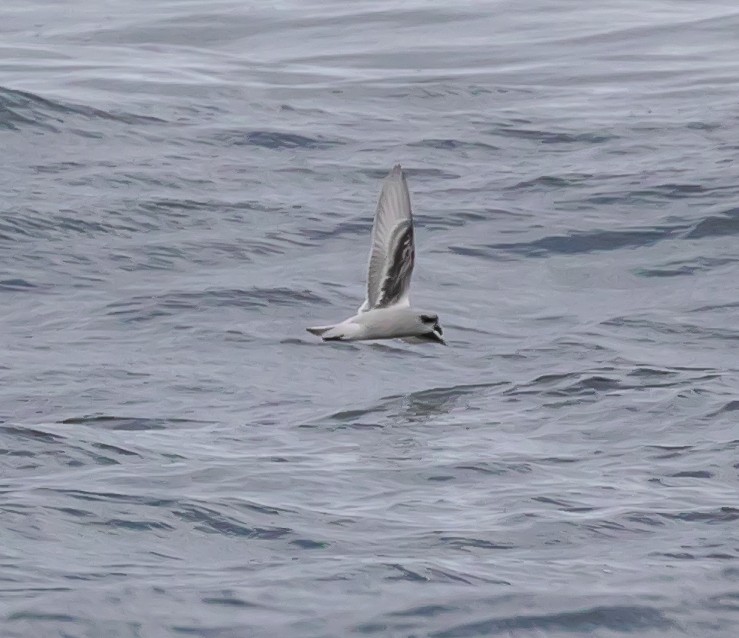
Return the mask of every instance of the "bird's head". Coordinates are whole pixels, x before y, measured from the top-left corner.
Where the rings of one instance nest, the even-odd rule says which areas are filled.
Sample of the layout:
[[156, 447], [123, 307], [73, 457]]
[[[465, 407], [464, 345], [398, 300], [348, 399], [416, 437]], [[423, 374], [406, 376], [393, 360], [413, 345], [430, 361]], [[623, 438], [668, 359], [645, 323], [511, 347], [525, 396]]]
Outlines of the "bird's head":
[[446, 345], [446, 343], [442, 337], [443, 331], [439, 323], [438, 315], [434, 313], [423, 313], [419, 315], [420, 322], [429, 330], [422, 335], [425, 339]]

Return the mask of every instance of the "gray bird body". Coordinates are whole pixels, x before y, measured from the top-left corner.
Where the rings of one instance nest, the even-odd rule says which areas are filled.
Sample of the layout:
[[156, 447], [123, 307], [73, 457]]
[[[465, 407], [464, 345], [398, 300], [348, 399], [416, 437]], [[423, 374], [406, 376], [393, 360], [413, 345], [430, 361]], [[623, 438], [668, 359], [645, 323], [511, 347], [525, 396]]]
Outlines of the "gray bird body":
[[373, 225], [367, 284], [367, 297], [357, 314], [337, 324], [307, 328], [310, 333], [321, 336], [324, 341], [348, 341], [402, 338], [417, 341], [430, 341], [445, 344], [436, 313], [421, 311], [410, 306], [409, 291], [415, 258], [414, 236], [410, 197], [405, 177], [400, 165], [396, 165], [384, 180]]

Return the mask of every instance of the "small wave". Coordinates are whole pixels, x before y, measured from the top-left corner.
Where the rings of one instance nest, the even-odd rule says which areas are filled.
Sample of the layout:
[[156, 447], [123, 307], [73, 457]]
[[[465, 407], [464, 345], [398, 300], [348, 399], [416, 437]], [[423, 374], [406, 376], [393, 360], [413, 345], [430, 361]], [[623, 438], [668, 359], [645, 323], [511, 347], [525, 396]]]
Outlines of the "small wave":
[[372, 227], [372, 220], [363, 219], [359, 220], [340, 222], [324, 229], [320, 228], [316, 228], [306, 231], [306, 236], [312, 241], [321, 241], [346, 235], [357, 236], [367, 236]]
[[20, 239], [29, 239], [67, 237], [74, 234], [86, 236], [131, 234], [135, 232], [145, 232], [151, 230], [153, 226], [114, 211], [104, 211], [104, 221], [93, 218], [101, 216], [100, 211], [62, 209], [57, 213], [49, 213], [31, 209], [23, 209], [4, 215], [0, 221], [0, 239], [7, 241], [16, 241]]
[[675, 237], [678, 227], [666, 226], [641, 229], [625, 230], [601, 230], [586, 232], [574, 232], [568, 235], [558, 235], [545, 237], [528, 242], [506, 243], [491, 244], [483, 247], [491, 251], [501, 251], [531, 257], [540, 257], [553, 254], [565, 254], [570, 255], [651, 246], [661, 241]]
[[90, 463], [104, 466], [117, 465], [131, 459], [131, 457], [142, 458], [138, 452], [119, 445], [97, 441], [79, 435], [71, 436], [69, 431], [58, 429], [54, 433], [37, 427], [4, 425], [0, 427], [0, 432], [9, 440], [14, 440], [16, 444], [9, 444], [7, 449], [0, 449], [0, 454], [5, 454], [9, 457], [18, 457], [24, 459], [26, 467], [46, 464], [50, 462], [76, 466]]
[[571, 372], [542, 375], [527, 383], [519, 384], [507, 390], [503, 394], [512, 396], [541, 394], [545, 396], [562, 397], [575, 397], [594, 396], [604, 393], [620, 390], [642, 390], [648, 388], [679, 388], [690, 387], [698, 380], [712, 379], [716, 376], [711, 374], [706, 375], [705, 371], [683, 371], [675, 369], [659, 369], [648, 366], [640, 366], [633, 369], [621, 368], [611, 368], [592, 371], [588, 373], [578, 372]]
[[230, 591], [224, 591], [216, 595], [203, 596], [201, 600], [204, 604], [232, 608], [259, 608], [263, 606], [250, 601], [245, 600], [234, 593]]
[[718, 416], [719, 414], [728, 413], [739, 411], [739, 400], [731, 400], [724, 405], [718, 410], [710, 416]]
[[[471, 585], [482, 584], [510, 585], [508, 581], [481, 576], [457, 569], [453, 569], [432, 564], [415, 565], [412, 567], [395, 563], [389, 563], [384, 565], [393, 572], [383, 579], [387, 581], [402, 581], [436, 583], [447, 583]], [[387, 613], [389, 617], [401, 618], [419, 615], [431, 609], [428, 605], [423, 607]], [[433, 606], [437, 613], [441, 613], [446, 610], [452, 610], [452, 608]]]
[[163, 430], [172, 427], [181, 427], [184, 425], [199, 425], [205, 422], [176, 418], [167, 418], [121, 417], [105, 415], [88, 415], [90, 416], [70, 417], [59, 422], [62, 424], [69, 425], [86, 425], [113, 430], [135, 431], [148, 430]]
[[391, 406], [401, 406], [409, 416], [420, 416], [447, 411], [457, 401], [467, 395], [476, 393], [482, 390], [488, 390], [506, 385], [505, 382], [486, 383], [448, 386], [424, 390], [402, 395], [392, 395], [381, 398], [379, 404], [363, 409], [346, 410], [334, 413], [329, 418], [340, 421], [354, 420], [358, 418], [385, 410]]
[[687, 470], [673, 473], [669, 475], [672, 478], [701, 478], [710, 479], [714, 477], [714, 473], [704, 470]]
[[0, 129], [4, 128], [14, 130], [26, 125], [35, 126], [51, 131], [58, 131], [69, 117], [80, 116], [88, 120], [97, 119], [112, 121], [127, 124], [161, 124], [167, 121], [155, 117], [111, 112], [89, 106], [60, 101], [42, 97], [33, 93], [0, 87]]
[[710, 524], [730, 523], [739, 520], [739, 509], [734, 507], [727, 506], [723, 506], [707, 511], [658, 512], [641, 513], [641, 512], [634, 513], [626, 517], [627, 520], [659, 527], [663, 525], [665, 520], [670, 521], [677, 521]]
[[112, 518], [99, 521], [87, 521], [85, 524], [91, 527], [99, 527], [130, 531], [140, 531], [144, 532], [157, 531], [174, 531], [175, 527], [170, 524], [160, 521], [153, 521], [138, 519], [134, 520], [118, 518]]
[[651, 246], [661, 241], [676, 238], [685, 227], [678, 224], [626, 230], [596, 230], [584, 232], [574, 231], [565, 235], [552, 235], [528, 241], [465, 246], [449, 246], [452, 253], [498, 261], [514, 256], [535, 257], [545, 257], [551, 255], [572, 255], [619, 250], [626, 248], [638, 248]]
[[670, 262], [661, 267], [637, 269], [633, 272], [638, 276], [649, 277], [669, 277], [688, 276], [707, 271], [736, 262], [736, 258], [715, 258], [699, 257], [689, 261]]
[[549, 131], [511, 127], [500, 127], [489, 131], [491, 134], [506, 137], [510, 137], [528, 140], [543, 144], [566, 144], [585, 143], [596, 144], [603, 143], [619, 138], [615, 135], [602, 132], [582, 132], [574, 133]]
[[673, 628], [675, 624], [659, 610], [648, 606], [626, 605], [622, 606], [598, 606], [575, 611], [544, 614], [523, 614], [512, 616], [504, 616], [460, 624], [445, 630], [437, 631], [429, 635], [435, 638], [471, 638], [475, 636], [512, 635], [523, 631], [532, 632], [552, 632], [581, 633], [590, 635], [599, 630], [618, 632], [632, 632], [648, 630]]
[[427, 138], [409, 145], [413, 147], [438, 149], [441, 150], [474, 150], [495, 151], [499, 150], [499, 147], [482, 142], [473, 142], [460, 140], [440, 138]]
[[564, 176], [559, 176], [545, 175], [532, 179], [519, 182], [512, 186], [505, 189], [514, 191], [521, 190], [532, 190], [556, 188], [566, 188], [588, 180], [593, 175], [585, 174], [571, 174]]
[[735, 207], [727, 210], [720, 214], [716, 215], [712, 215], [700, 221], [687, 233], [686, 238], [691, 239], [700, 239], [710, 237], [714, 237], [731, 236], [739, 234], [739, 207]]
[[0, 280], [0, 292], [24, 292], [32, 290], [36, 290], [38, 286], [27, 281], [28, 280], [17, 278], [19, 279], [12, 279]]
[[739, 337], [739, 333], [735, 330], [731, 329], [708, 326], [698, 322], [694, 323], [685, 322], [671, 323], [650, 318], [634, 317], [614, 317], [601, 322], [601, 326], [607, 326], [629, 328], [639, 333], [640, 340], [650, 340], [649, 333], [657, 333], [661, 335], [678, 335], [683, 337], [688, 336], [694, 339], [704, 339], [713, 340], [717, 338], [721, 338], [734, 341]]
[[183, 521], [194, 524], [195, 529], [206, 533], [221, 534], [256, 539], [274, 540], [292, 534], [293, 530], [286, 527], [251, 527], [244, 524], [234, 516], [223, 513], [212, 508], [196, 504], [186, 504], [172, 510], [173, 515]]
[[172, 292], [154, 296], [138, 296], [127, 300], [109, 304], [106, 308], [106, 315], [128, 321], [135, 322], [148, 321], [162, 317], [174, 315], [186, 311], [196, 311], [211, 308], [237, 307], [242, 308], [264, 308], [272, 305], [285, 306], [298, 306], [303, 307], [307, 304], [328, 304], [327, 300], [307, 290], [297, 290], [285, 288], [254, 288], [248, 289], [226, 288], [215, 288], [199, 291]]
[[220, 142], [232, 146], [256, 146], [275, 150], [290, 149], [321, 149], [333, 147], [342, 143], [339, 139], [332, 139], [317, 137], [311, 137], [293, 133], [265, 130], [244, 131], [240, 130], [228, 130], [218, 132], [213, 138]]
[[690, 312], [715, 312], [717, 311], [734, 313], [737, 308], [739, 308], [739, 302], [730, 302], [732, 303], [718, 304], [714, 304], [702, 306], [690, 310]]

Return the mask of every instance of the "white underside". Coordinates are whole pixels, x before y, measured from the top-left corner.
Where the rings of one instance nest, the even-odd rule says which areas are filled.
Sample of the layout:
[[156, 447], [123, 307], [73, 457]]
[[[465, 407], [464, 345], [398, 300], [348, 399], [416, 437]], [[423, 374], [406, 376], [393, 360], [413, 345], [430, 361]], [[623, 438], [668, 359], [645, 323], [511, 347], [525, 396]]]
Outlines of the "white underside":
[[309, 331], [320, 336], [326, 340], [337, 339], [348, 341], [390, 339], [419, 336], [428, 333], [428, 327], [418, 323], [418, 313], [405, 305], [396, 305], [388, 308], [369, 310], [353, 316], [338, 324], [316, 328], [308, 328]]

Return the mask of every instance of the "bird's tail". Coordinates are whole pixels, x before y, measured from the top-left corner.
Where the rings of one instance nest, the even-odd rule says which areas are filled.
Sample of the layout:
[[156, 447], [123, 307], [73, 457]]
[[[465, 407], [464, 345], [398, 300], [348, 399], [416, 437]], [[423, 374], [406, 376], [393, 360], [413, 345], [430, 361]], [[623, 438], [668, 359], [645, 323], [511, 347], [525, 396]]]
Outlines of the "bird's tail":
[[329, 326], [309, 327], [308, 326], [307, 331], [317, 336], [321, 336], [336, 326], [330, 325]]

